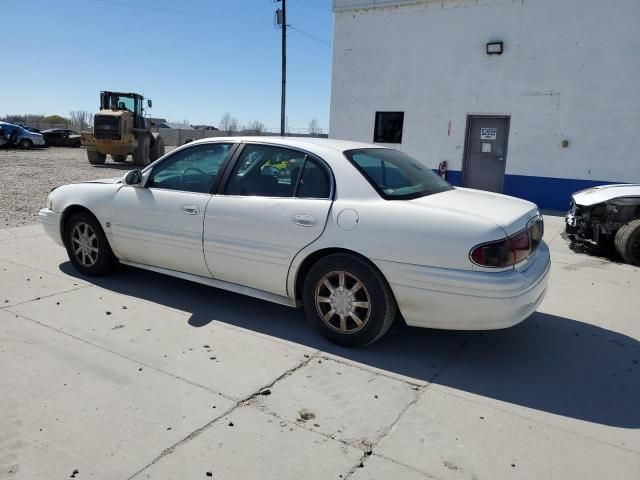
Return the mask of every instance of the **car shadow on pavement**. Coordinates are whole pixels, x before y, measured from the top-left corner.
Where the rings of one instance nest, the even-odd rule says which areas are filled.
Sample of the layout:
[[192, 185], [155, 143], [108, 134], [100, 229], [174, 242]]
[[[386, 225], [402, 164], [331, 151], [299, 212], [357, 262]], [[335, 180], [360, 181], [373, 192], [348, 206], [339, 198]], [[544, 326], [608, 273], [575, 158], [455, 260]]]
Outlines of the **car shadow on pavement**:
[[640, 342], [624, 334], [568, 318], [538, 312], [518, 326], [503, 330], [487, 332], [459, 332], [412, 328], [397, 321], [384, 338], [366, 349], [347, 349], [336, 346], [323, 339], [306, 320], [302, 309], [293, 309], [264, 301], [135, 268], [125, 267], [111, 276], [98, 278], [81, 276], [68, 262], [60, 265], [61, 271], [111, 291], [128, 295], [190, 313], [189, 325], [198, 328], [217, 321], [313, 348], [379, 369], [532, 409], [609, 426], [634, 429], [640, 427]]

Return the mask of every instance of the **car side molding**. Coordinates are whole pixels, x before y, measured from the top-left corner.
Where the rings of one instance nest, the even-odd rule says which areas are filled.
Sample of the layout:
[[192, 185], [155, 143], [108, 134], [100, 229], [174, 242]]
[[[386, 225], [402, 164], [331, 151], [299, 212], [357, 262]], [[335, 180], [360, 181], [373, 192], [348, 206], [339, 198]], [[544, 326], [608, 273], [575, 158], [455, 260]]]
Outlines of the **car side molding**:
[[143, 269], [175, 277], [232, 292], [260, 299], [294, 308], [301, 306], [298, 302], [288, 297], [282, 296], [245, 286], [201, 276], [158, 267], [151, 266], [123, 260], [120, 260], [120, 263], [134, 267]]

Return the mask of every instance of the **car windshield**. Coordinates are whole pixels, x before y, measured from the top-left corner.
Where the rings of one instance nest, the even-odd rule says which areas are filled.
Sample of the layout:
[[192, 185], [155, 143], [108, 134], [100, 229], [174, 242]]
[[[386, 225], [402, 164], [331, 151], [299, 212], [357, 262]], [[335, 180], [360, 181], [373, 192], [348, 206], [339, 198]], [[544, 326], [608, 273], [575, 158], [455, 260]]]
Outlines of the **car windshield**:
[[370, 148], [350, 150], [343, 152], [349, 161], [360, 171], [383, 198], [391, 200], [396, 199], [408, 199], [420, 197], [454, 189], [449, 183], [442, 179], [427, 167], [408, 155], [393, 149]]

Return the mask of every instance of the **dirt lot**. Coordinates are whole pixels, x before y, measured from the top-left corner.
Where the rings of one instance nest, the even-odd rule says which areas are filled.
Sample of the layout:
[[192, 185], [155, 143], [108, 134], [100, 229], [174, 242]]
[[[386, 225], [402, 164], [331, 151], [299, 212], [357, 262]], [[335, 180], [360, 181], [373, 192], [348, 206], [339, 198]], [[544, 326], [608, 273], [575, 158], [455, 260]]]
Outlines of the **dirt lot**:
[[[0, 149], [0, 178], [2, 182], [0, 189], [0, 227], [11, 227], [31, 224], [38, 221], [38, 211], [45, 206], [46, 197], [51, 189], [63, 184], [86, 180], [122, 176], [124, 172], [133, 168], [129, 161], [123, 165], [113, 163], [109, 158], [103, 166], [93, 166], [88, 163], [84, 148], [50, 148], [27, 150]], [[173, 148], [168, 146], [167, 151]]]

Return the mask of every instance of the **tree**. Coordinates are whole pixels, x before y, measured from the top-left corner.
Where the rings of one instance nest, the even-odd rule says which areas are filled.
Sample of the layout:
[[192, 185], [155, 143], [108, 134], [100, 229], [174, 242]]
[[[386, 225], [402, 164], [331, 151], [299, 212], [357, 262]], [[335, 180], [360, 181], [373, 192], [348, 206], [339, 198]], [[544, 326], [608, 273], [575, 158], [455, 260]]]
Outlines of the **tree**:
[[63, 117], [59, 115], [48, 115], [42, 119], [44, 123], [55, 124], [63, 124], [68, 125], [71, 121], [67, 118]]
[[89, 129], [92, 123], [93, 116], [90, 112], [77, 110], [70, 112], [70, 123], [82, 130]]
[[243, 129], [245, 131], [258, 134], [264, 132], [265, 128], [264, 124], [261, 122], [257, 120], [255, 120], [246, 125]]
[[322, 130], [319, 125], [317, 118], [313, 118], [308, 124], [308, 130], [310, 135], [316, 135], [322, 133]]
[[237, 131], [239, 126], [236, 118], [232, 117], [230, 113], [226, 112], [223, 116], [220, 121], [219, 127], [221, 131], [232, 132]]

